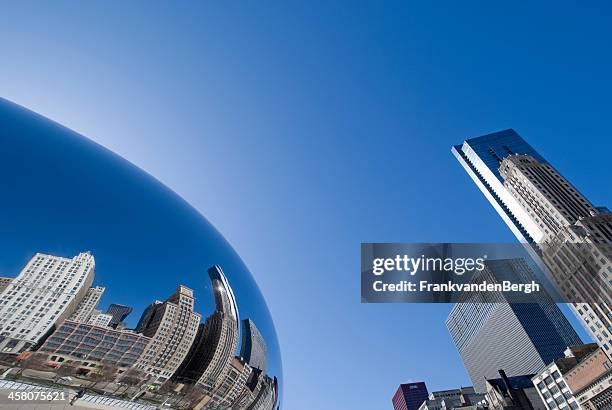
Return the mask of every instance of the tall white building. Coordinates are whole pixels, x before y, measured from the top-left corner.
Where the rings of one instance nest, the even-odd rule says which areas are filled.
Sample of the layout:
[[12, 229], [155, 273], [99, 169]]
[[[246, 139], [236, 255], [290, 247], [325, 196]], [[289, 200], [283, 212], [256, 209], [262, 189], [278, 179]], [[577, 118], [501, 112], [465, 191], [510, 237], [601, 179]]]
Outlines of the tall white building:
[[0, 296], [0, 351], [10, 353], [17, 353], [26, 350], [41, 340], [52, 328], [56, 324], [70, 316], [86, 294], [94, 279], [95, 260], [91, 254], [87, 252], [71, 258], [66, 258], [38, 253], [31, 259], [15, 279], [11, 282]]
[[81, 323], [87, 323], [92, 316], [94, 316], [94, 312], [99, 302], [101, 297], [105, 290], [105, 288], [101, 286], [97, 286], [89, 289], [75, 311], [70, 317], [69, 320]]
[[501, 162], [500, 171], [508, 190], [543, 234], [537, 245], [551, 277], [560, 293], [569, 301], [589, 332], [609, 356], [612, 352], [612, 214], [600, 211], [549, 164], [543, 163], [528, 155], [513, 155], [506, 158]]

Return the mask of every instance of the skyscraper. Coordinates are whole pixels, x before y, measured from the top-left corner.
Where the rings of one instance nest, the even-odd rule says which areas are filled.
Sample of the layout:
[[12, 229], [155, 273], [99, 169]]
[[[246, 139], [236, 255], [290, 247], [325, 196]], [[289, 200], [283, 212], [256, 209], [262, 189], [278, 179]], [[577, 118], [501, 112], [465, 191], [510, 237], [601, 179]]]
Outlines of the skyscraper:
[[499, 167], [507, 189], [531, 217], [533, 222], [543, 235], [537, 245], [540, 255], [560, 293], [570, 302], [586, 327], [610, 357], [612, 344], [612, 284], [609, 279], [612, 274], [612, 214], [603, 212], [592, 204], [574, 187], [550, 165], [543, 163], [528, 155], [514, 155], [504, 159]]
[[[516, 376], [535, 373], [548, 363], [563, 356], [567, 346], [581, 343], [580, 339], [556, 305], [552, 303], [509, 303], [502, 292], [476, 292], [463, 294], [459, 302], [454, 306], [449, 315], [446, 324], [477, 392], [482, 393], [486, 392], [485, 378], [495, 378], [498, 374], [499, 369], [504, 369], [509, 376]], [[485, 279], [488, 284], [507, 280], [513, 283], [522, 283], [534, 277], [532, 271], [523, 259], [486, 260], [484, 270], [474, 278], [474, 283]]]
[[398, 388], [392, 399], [394, 410], [417, 410], [424, 401], [428, 399], [429, 394], [425, 382], [416, 382], [414, 383], [409, 383], [401, 384]]
[[[572, 302], [571, 306], [586, 328], [609, 356], [612, 352], [612, 315], [610, 299], [611, 287], [608, 277], [612, 272], [612, 256], [610, 249], [612, 242], [612, 214], [604, 207], [595, 206], [589, 201], [513, 130], [499, 132], [466, 140], [462, 145], [452, 147], [452, 152], [516, 236], [525, 246], [534, 260], [556, 286], [559, 293]], [[583, 303], [593, 301], [595, 295], [595, 303]]]
[[541, 233], [534, 224], [530, 222], [530, 218], [507, 189], [504, 185], [504, 181], [499, 171], [500, 164], [503, 159], [514, 154], [527, 154], [542, 162], [546, 162], [542, 156], [525, 141], [512, 129], [498, 132], [475, 138], [466, 139], [462, 145], [452, 146], [451, 151], [465, 170], [518, 239], [522, 242], [535, 242], [541, 239]]
[[233, 292], [221, 268], [215, 265], [208, 270], [216, 306], [215, 311], [206, 319], [205, 323], [199, 326], [197, 337], [186, 358], [174, 377], [178, 382], [195, 384], [210, 395], [216, 387], [221, 385], [230, 371], [237, 347], [238, 335], [238, 312]]
[[132, 312], [133, 308], [128, 306], [113, 303], [108, 307], [106, 314], [113, 316], [109, 323], [109, 327], [115, 328]]
[[101, 286], [97, 286], [89, 289], [77, 307], [74, 313], [70, 316], [69, 320], [83, 323], [87, 323], [93, 314], [98, 304], [101, 297], [105, 290], [105, 288]]
[[11, 282], [0, 296], [0, 351], [10, 353], [17, 353], [29, 348], [37, 343], [52, 330], [53, 326], [72, 314], [87, 292], [93, 280], [95, 264], [94, 257], [89, 253], [81, 253], [73, 258], [65, 258], [37, 253], [30, 260], [15, 279]]
[[247, 319], [242, 320], [242, 335], [240, 356], [252, 367], [262, 370], [265, 374], [266, 368], [266, 363], [267, 347], [264, 339], [252, 320], [247, 318]]
[[186, 356], [195, 339], [201, 316], [193, 311], [195, 302], [192, 289], [179, 285], [175, 293], [165, 301], [152, 304], [144, 313], [139, 324], [137, 331], [152, 339], [151, 340], [135, 364], [135, 368], [143, 372], [149, 376], [149, 383], [156, 385], [161, 385], [173, 375]]

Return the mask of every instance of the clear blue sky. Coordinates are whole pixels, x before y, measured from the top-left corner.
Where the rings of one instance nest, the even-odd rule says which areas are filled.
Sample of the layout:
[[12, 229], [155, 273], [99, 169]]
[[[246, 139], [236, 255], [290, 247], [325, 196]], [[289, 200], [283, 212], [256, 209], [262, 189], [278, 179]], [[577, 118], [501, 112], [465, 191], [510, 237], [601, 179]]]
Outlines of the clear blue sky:
[[470, 383], [444, 325], [449, 305], [361, 305], [359, 301], [359, 244], [363, 241], [513, 241], [511, 234], [449, 153], [450, 146], [467, 137], [513, 127], [595, 203], [612, 205], [609, 185], [612, 105], [611, 8], [603, 3], [555, 2], [494, 5], [490, 2], [336, 3], [326, 2], [250, 2], [213, 5], [199, 2], [69, 3], [4, 3], [0, 18], [0, 94], [84, 134], [147, 170], [192, 203], [224, 234], [249, 266], [266, 297], [279, 334], [285, 369], [285, 407], [289, 410], [333, 409], [370, 410], [390, 409], [390, 397], [400, 381], [425, 380], [432, 391]]

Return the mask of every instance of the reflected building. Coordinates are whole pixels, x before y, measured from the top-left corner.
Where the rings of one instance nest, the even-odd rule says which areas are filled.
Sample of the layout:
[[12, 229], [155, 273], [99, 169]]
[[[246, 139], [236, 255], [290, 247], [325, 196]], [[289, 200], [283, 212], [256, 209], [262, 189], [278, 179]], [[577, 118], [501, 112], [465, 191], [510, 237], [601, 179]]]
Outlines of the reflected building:
[[257, 368], [265, 373], [266, 367], [267, 347], [264, 339], [252, 320], [247, 318], [247, 319], [242, 320], [242, 332], [240, 356], [253, 368]]
[[187, 358], [177, 373], [176, 380], [182, 383], [195, 384], [208, 394], [212, 394], [213, 390], [224, 381], [230, 371], [237, 347], [238, 335], [238, 312], [234, 295], [225, 275], [220, 267], [215, 265], [208, 270], [216, 307], [215, 311], [206, 319], [205, 323], [199, 326], [197, 338]]
[[278, 401], [278, 383], [276, 378], [273, 379], [266, 375], [262, 375], [257, 395], [254, 401], [245, 409], [249, 410], [272, 410]]
[[97, 314], [91, 316], [87, 323], [95, 326], [104, 327], [109, 327], [109, 324], [112, 319], [111, 315], [101, 313], [97, 313]]
[[193, 290], [180, 284], [175, 293], [163, 302], [157, 302], [147, 308], [142, 317], [137, 330], [151, 339], [145, 350], [134, 366], [138, 370], [147, 375], [148, 382], [153, 385], [161, 385], [173, 375], [185, 358], [195, 339], [199, 323], [201, 318], [200, 314], [194, 312], [194, 299]]
[[243, 387], [232, 408], [250, 410], [273, 410], [278, 400], [278, 390], [277, 381], [264, 374], [258, 369], [253, 369], [246, 383]]
[[93, 316], [97, 306], [105, 290], [105, 288], [101, 286], [97, 286], [89, 289], [82, 300], [77, 307], [74, 313], [70, 316], [69, 320], [83, 323], [87, 323], [92, 316]]
[[[74, 389], [84, 388], [112, 403], [123, 398], [133, 400], [135, 406], [167, 407], [170, 399], [173, 408], [186, 409], [208, 396], [208, 408], [218, 403], [232, 403], [231, 409], [278, 410], [280, 393], [276, 377], [282, 380], [282, 364], [273, 322], [263, 299], [250, 272], [221, 234], [198, 212], [170, 189], [117, 155], [70, 130], [5, 100], [0, 99], [0, 178], [4, 196], [12, 200], [0, 204], [1, 265], [18, 267], [1, 275], [10, 277], [0, 281], [0, 354], [0, 367], [20, 367], [4, 374], [9, 380], [24, 375], [21, 370], [44, 370], [25, 373], [31, 383], [61, 389], [62, 378], [71, 378]], [[265, 341], [267, 374], [254, 368], [239, 354], [240, 331], [239, 308], [242, 316], [252, 318]], [[186, 384], [163, 381], [174, 376], [194, 346], [199, 347], [205, 366], [190, 366], [195, 379]], [[214, 290], [202, 269], [220, 262], [228, 275], [213, 274]], [[207, 310], [201, 317], [193, 309], [193, 298]], [[250, 361], [254, 361], [260, 346], [254, 336]], [[124, 317], [131, 306], [139, 312], [136, 318]], [[84, 246], [95, 251], [95, 257], [79, 253]], [[187, 285], [169, 298], [179, 284]], [[100, 268], [104, 263], [104, 275], [94, 275]], [[105, 303], [109, 293], [118, 297]], [[53, 206], [40, 206], [40, 198]], [[134, 331], [125, 330], [127, 320]], [[237, 302], [232, 291], [242, 296]], [[28, 153], [26, 159], [14, 153]], [[196, 343], [212, 340], [217, 344]], [[122, 367], [113, 374], [112, 366]]]
[[54, 326], [71, 315], [87, 293], [94, 279], [95, 260], [91, 254], [86, 252], [72, 258], [66, 258], [38, 253], [33, 257], [0, 296], [0, 352], [17, 353], [25, 350], [35, 345], [51, 332]]
[[4, 277], [0, 277], [0, 295], [6, 289], [11, 282], [12, 282], [13, 278]]
[[154, 313], [159, 306], [164, 303], [158, 300], [156, 300], [147, 306], [141, 316], [136, 326], [135, 331], [139, 333], [142, 333], [146, 327], [146, 326], [150, 321]]
[[235, 403], [239, 396], [242, 392], [253, 369], [240, 358], [234, 357], [230, 363], [225, 377], [218, 384], [216, 388], [205, 397], [201, 404], [205, 404], [204, 408], [213, 410], [218, 409], [231, 408]]
[[131, 313], [133, 309], [132, 307], [119, 304], [113, 304], [108, 307], [106, 314], [111, 315], [112, 317], [108, 325], [113, 328], [117, 328], [119, 324], [123, 322], [127, 316]]
[[51, 360], [58, 362], [69, 360], [80, 359], [80, 361], [95, 362], [99, 364], [104, 362], [120, 368], [126, 368], [132, 366], [141, 355], [151, 340], [149, 337], [126, 330], [120, 331], [109, 328], [66, 320], [45, 342], [40, 349], [41, 352], [48, 353]]

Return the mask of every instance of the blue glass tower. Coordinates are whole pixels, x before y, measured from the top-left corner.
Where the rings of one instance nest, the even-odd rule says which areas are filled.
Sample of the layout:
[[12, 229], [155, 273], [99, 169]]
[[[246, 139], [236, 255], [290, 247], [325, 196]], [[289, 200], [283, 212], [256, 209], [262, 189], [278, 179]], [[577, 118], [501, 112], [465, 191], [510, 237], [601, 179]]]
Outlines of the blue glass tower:
[[503, 179], [499, 171], [499, 167], [503, 159], [514, 154], [524, 154], [529, 155], [543, 163], [548, 163], [535, 149], [533, 149], [513, 128], [474, 138], [466, 139], [462, 145], [456, 145], [451, 148], [453, 154], [520, 242], [527, 243], [532, 243], [539, 240], [541, 235], [538, 229], [534, 226], [529, 217], [518, 203], [512, 196], [504, 185]]
[[[550, 303], [508, 303], [502, 293], [482, 292], [484, 293], [466, 293], [461, 301], [454, 306], [448, 317], [446, 324], [476, 391], [483, 394], [486, 390], [485, 379], [495, 378], [501, 368], [510, 376], [516, 376], [535, 373], [554, 360], [562, 357], [567, 346], [583, 343], [557, 306], [550, 299]], [[491, 283], [507, 280], [513, 283], [522, 282], [533, 277], [533, 273], [527, 263], [522, 259], [487, 260], [484, 279]]]

